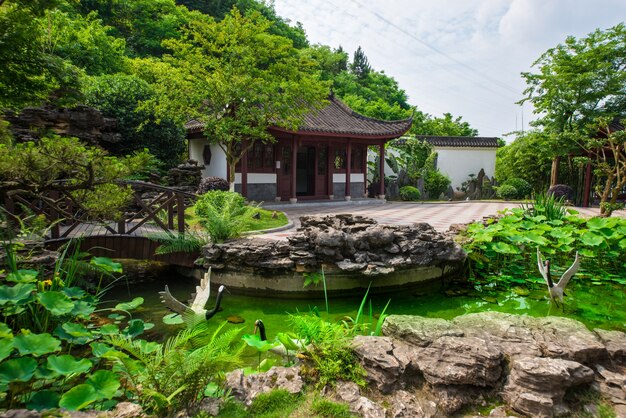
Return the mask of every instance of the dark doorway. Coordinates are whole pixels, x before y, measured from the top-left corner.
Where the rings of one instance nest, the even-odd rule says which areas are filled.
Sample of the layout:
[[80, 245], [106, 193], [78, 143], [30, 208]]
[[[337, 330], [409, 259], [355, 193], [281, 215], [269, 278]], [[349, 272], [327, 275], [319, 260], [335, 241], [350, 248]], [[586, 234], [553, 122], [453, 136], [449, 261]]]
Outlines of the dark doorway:
[[308, 146], [306, 147], [301, 147], [298, 151], [297, 155], [296, 178], [296, 196], [315, 196], [315, 176], [316, 172], [315, 159], [316, 148], [312, 146]]

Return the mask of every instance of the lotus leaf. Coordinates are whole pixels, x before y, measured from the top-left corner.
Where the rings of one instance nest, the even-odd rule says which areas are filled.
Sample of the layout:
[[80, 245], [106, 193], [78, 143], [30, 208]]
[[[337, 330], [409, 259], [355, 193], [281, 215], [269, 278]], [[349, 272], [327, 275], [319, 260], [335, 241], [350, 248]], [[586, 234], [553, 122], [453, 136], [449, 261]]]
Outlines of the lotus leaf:
[[60, 395], [54, 391], [48, 390], [43, 390], [37, 392], [30, 398], [26, 404], [28, 409], [41, 410], [57, 408], [59, 403]]
[[136, 297], [131, 301], [117, 304], [114, 309], [116, 310], [125, 311], [129, 311], [133, 310], [137, 308], [141, 305], [143, 304], [144, 300], [142, 297]]
[[94, 257], [90, 260], [90, 264], [100, 270], [109, 273], [122, 273], [123, 271], [121, 264], [113, 261], [109, 258], [105, 257]]
[[586, 226], [590, 229], [598, 230], [599, 229], [606, 229], [606, 228], [610, 229], [616, 226], [618, 220], [615, 218], [605, 218], [595, 217], [587, 220]]
[[86, 293], [84, 290], [79, 287], [67, 287], [61, 290], [67, 296], [74, 299], [78, 299], [83, 297]]
[[128, 322], [128, 326], [122, 331], [125, 334], [131, 337], [135, 337], [141, 334], [145, 329], [144, 325], [144, 321], [140, 319], [133, 319]]
[[587, 231], [581, 235], [580, 240], [583, 244], [590, 246], [597, 246], [601, 245], [604, 241], [604, 239], [602, 236], [590, 231]]
[[60, 376], [56, 371], [51, 370], [46, 367], [46, 365], [39, 365], [36, 370], [34, 376], [38, 379], [51, 380], [55, 379]]
[[10, 355], [13, 350], [14, 346], [14, 343], [12, 338], [4, 338], [0, 339], [0, 361], [4, 360], [6, 358]]
[[113, 320], [116, 321], [120, 321], [123, 319], [125, 319], [125, 316], [115, 313], [114, 313], [107, 316], [108, 318]]
[[543, 246], [548, 246], [549, 242], [546, 238], [540, 235], [530, 232], [529, 232], [525, 234], [525, 238], [527, 242], [531, 242], [535, 244]]
[[60, 350], [61, 343], [62, 342], [47, 333], [41, 334], [21, 334], [14, 337], [14, 344], [22, 356], [30, 354], [36, 357]]
[[13, 336], [12, 330], [10, 329], [6, 323], [0, 323], [0, 338], [12, 338]]
[[95, 311], [96, 306], [92, 303], [87, 302], [83, 301], [75, 301], [74, 309], [70, 312], [72, 316], [78, 316], [82, 317], [87, 318]]
[[88, 384], [79, 384], [63, 394], [59, 402], [60, 407], [70, 410], [81, 410], [99, 399], [98, 395], [95, 388]]
[[92, 349], [92, 354], [96, 357], [101, 357], [106, 353], [114, 349], [110, 346], [106, 344], [97, 342], [92, 342], [90, 345]]
[[17, 381], [25, 382], [31, 379], [37, 367], [37, 361], [31, 357], [22, 357], [20, 358], [8, 360], [0, 364], [0, 382], [9, 383]]
[[9, 273], [6, 278], [6, 280], [11, 282], [26, 283], [32, 283], [37, 281], [38, 271], [34, 270], [17, 270], [17, 271]]
[[88, 371], [92, 366], [91, 360], [85, 359], [77, 360], [71, 355], [66, 355], [54, 356], [49, 356], [47, 359], [48, 368], [62, 375], [66, 376], [74, 374], [80, 374]]
[[116, 393], [120, 386], [120, 381], [116, 374], [107, 370], [98, 370], [88, 378], [86, 383], [90, 385], [94, 388], [99, 399], [109, 399], [115, 396]]
[[497, 253], [504, 254], [517, 254], [520, 252], [518, 248], [509, 244], [502, 242], [493, 242], [495, 243], [491, 243], [491, 249]]
[[596, 254], [595, 251], [585, 248], [583, 248], [579, 250], [579, 254], [585, 257], [592, 258], [596, 258]]
[[45, 291], [47, 292], [38, 293], [37, 297], [40, 303], [48, 310], [54, 315], [64, 315], [69, 313], [73, 310], [75, 306], [75, 302], [61, 292], [57, 291]]
[[280, 345], [280, 342], [275, 342], [269, 343], [271, 342], [261, 340], [260, 336], [255, 334], [247, 334], [242, 336], [242, 340], [248, 345], [252, 347], [261, 352], [265, 352]]
[[626, 237], [625, 239], [620, 240], [618, 244], [621, 249], [626, 249]]
[[31, 297], [31, 293], [36, 289], [36, 285], [29, 283], [18, 283], [11, 287], [4, 285], [0, 286], [0, 306], [7, 304], [5, 303], [17, 304], [22, 303], [26, 301]]
[[181, 315], [176, 313], [172, 313], [172, 314], [165, 315], [163, 318], [163, 323], [169, 325], [174, 325], [183, 324], [184, 322]]
[[119, 327], [113, 324], [106, 324], [102, 326], [101, 326], [99, 330], [99, 332], [103, 335], [115, 335], [119, 334]]
[[280, 341], [287, 350], [298, 350], [301, 348], [294, 342], [292, 337], [295, 337], [295, 335], [291, 334], [282, 333], [278, 333], [276, 337], [278, 341]]
[[70, 336], [76, 339], [83, 339], [86, 341], [80, 344], [85, 344], [89, 340], [93, 339], [93, 334], [84, 326], [78, 323], [66, 322], [61, 325], [62, 329]]

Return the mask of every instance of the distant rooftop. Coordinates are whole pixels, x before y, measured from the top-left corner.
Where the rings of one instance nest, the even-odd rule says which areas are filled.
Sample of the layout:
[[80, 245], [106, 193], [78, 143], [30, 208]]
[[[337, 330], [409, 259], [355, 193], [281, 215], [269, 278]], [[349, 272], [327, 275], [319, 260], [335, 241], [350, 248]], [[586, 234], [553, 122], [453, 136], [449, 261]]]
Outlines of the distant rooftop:
[[[416, 135], [417, 140], [418, 139], [424, 140], [433, 146], [438, 147], [478, 148], [499, 148], [498, 137], [479, 137], [457, 136], [440, 136]], [[398, 144], [402, 144], [406, 141], [404, 138], [400, 138], [393, 143]]]

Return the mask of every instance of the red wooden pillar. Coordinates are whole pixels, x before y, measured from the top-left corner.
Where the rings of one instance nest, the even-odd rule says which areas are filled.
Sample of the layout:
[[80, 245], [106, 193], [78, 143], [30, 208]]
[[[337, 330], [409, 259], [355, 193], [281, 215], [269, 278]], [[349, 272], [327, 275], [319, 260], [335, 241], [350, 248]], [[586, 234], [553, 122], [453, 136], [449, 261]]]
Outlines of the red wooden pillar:
[[334, 156], [335, 150], [332, 143], [329, 142], [328, 146], [327, 157], [327, 181], [328, 195], [334, 197], [334, 181], [333, 177], [334, 175], [333, 171], [334, 165]]
[[380, 143], [379, 150], [379, 177], [380, 181], [379, 196], [380, 199], [384, 199], [385, 195], [384, 182], [385, 177], [384, 170], [385, 165], [384, 150], [385, 145], [384, 141]]
[[360, 147], [362, 147], [362, 160], [361, 171], [363, 174], [363, 197], [367, 197], [368, 190], [367, 189], [367, 183], [368, 167], [367, 163], [368, 153], [368, 147], [369, 146], [365, 145]]
[[348, 138], [346, 148], [346, 169], [345, 176], [346, 174], [345, 187], [345, 200], [351, 200], [351, 156], [352, 153], [351, 140]]
[[297, 190], [297, 160], [298, 142], [298, 138], [294, 136], [292, 145], [291, 180], [291, 194], [290, 203], [297, 203], [297, 195], [296, 197]]
[[586, 166], [585, 176], [584, 191], [582, 206], [584, 207], [588, 207], [590, 206], [589, 201], [591, 189], [592, 171], [591, 167], [591, 163], [587, 163]]
[[[248, 150], [243, 153], [241, 161], [241, 192], [242, 196], [247, 197], [247, 180], [248, 168], [247, 164], [248, 160]], [[245, 149], [248, 145], [248, 141], [243, 141], [242, 145]]]

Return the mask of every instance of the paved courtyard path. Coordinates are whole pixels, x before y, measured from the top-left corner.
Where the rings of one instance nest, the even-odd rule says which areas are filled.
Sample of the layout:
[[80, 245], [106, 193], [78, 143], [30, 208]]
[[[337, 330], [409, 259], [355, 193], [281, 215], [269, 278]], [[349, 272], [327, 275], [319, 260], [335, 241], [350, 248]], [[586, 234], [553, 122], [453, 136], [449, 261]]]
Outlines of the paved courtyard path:
[[[425, 222], [430, 224], [437, 230], [442, 232], [447, 230], [454, 223], [467, 223], [491, 215], [495, 215], [499, 211], [508, 208], [519, 207], [519, 203], [501, 202], [467, 201], [469, 202], [416, 203], [388, 202], [384, 204], [313, 204], [297, 205], [293, 207], [280, 207], [294, 223], [294, 228], [278, 232], [255, 236], [270, 239], [284, 239], [293, 233], [299, 225], [299, 217], [306, 215], [351, 214], [374, 218], [379, 224], [409, 224], [419, 222]], [[583, 216], [593, 216], [599, 213], [599, 208], [576, 208]], [[273, 209], [270, 204], [267, 209]]]

